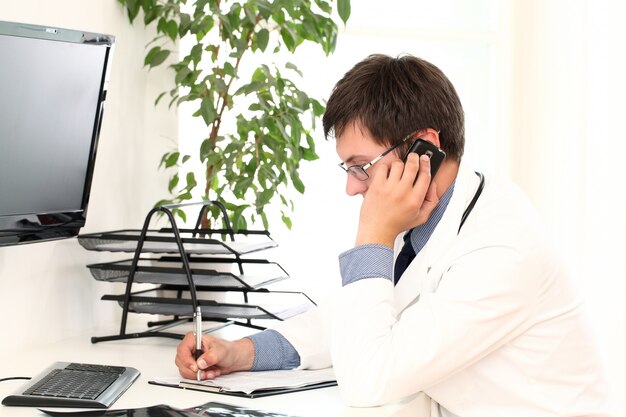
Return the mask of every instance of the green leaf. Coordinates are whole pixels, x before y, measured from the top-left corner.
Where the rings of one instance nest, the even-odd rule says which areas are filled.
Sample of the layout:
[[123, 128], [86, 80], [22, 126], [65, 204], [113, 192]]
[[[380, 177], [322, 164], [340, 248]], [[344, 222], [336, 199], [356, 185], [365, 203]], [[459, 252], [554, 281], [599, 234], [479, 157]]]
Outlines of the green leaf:
[[171, 51], [162, 48], [157, 45], [150, 50], [146, 56], [144, 61], [144, 65], [152, 68], [159, 65], [165, 61], [169, 56]]
[[264, 206], [269, 203], [275, 191], [272, 189], [266, 189], [259, 193], [257, 193], [257, 199], [256, 203], [257, 207], [262, 206]]
[[238, 227], [234, 230], [244, 230], [248, 228], [246, 218], [242, 215], [239, 220], [238, 223]]
[[171, 178], [168, 185], [168, 191], [171, 193], [178, 184], [179, 182], [179, 177], [178, 172], [171, 177]]
[[200, 63], [203, 53], [203, 48], [201, 43], [197, 43], [199, 44], [194, 45], [191, 49], [189, 56], [192, 60], [196, 66]]
[[181, 201], [187, 200], [191, 200], [192, 198], [192, 197], [191, 193], [187, 191], [179, 195], [178, 198]]
[[266, 49], [269, 41], [269, 31], [266, 29], [262, 29], [256, 34], [257, 44], [258, 48], [264, 53]]
[[177, 208], [172, 210], [173, 214], [179, 217], [184, 222], [188, 221], [187, 220], [187, 217], [185, 212], [181, 209]]
[[196, 113], [194, 113], [194, 117], [198, 115], [202, 117], [206, 125], [210, 125], [214, 121], [217, 116], [217, 113], [215, 109], [213, 101], [208, 97], [204, 97], [201, 102], [200, 107]]
[[242, 94], [247, 95], [251, 93], [259, 91], [264, 85], [264, 83], [262, 82], [252, 82], [241, 87], [232, 95], [237, 96]]
[[325, 111], [325, 107], [316, 100], [312, 100], [313, 111], [315, 116], [319, 116], [318, 117], [323, 115]]
[[287, 62], [285, 65], [286, 68], [294, 70], [296, 73], [302, 77], [303, 75], [303, 74], [297, 67], [297, 66], [290, 62]]
[[219, 181], [218, 177], [213, 177], [210, 181], [210, 188], [213, 190], [217, 190], [219, 185]]
[[314, 152], [315, 150], [315, 140], [314, 142], [313, 136], [307, 133], [306, 136], [306, 140], [310, 150]]
[[183, 80], [189, 76], [192, 72], [192, 70], [187, 67], [182, 67], [181, 69], [177, 71], [175, 78], [175, 82], [178, 84], [182, 84]]
[[232, 64], [229, 62], [225, 62], [223, 65], [223, 70], [224, 74], [229, 75], [227, 76], [233, 77], [237, 74], [235, 74], [236, 71]]
[[226, 94], [228, 88], [225, 82], [222, 78], [218, 78], [214, 80], [213, 87], [221, 94]]
[[262, 222], [263, 226], [265, 230], [269, 229], [269, 224], [266, 213], [263, 211], [261, 211], [260, 216], [261, 214]]
[[156, 204], [155, 202], [155, 207], [160, 207], [164, 205], [167, 205], [172, 203], [172, 201], [168, 199], [161, 199], [163, 200], [159, 200]]
[[144, 24], [147, 26], [159, 17], [160, 8], [156, 7], [147, 7], [144, 3]]
[[257, 160], [256, 158], [252, 158], [248, 164], [246, 166], [244, 170], [247, 175], [252, 179], [257, 168]]
[[155, 101], [154, 104], [156, 106], [159, 102], [161, 99], [167, 92], [163, 92], [162, 93], [161, 92]]
[[274, 1], [272, 3], [272, 17], [273, 19], [277, 24], [282, 26], [283, 23], [285, 23], [285, 15], [282, 2], [278, 2]]
[[209, 139], [205, 139], [201, 144], [199, 152], [201, 162], [205, 162], [208, 157], [213, 151], [213, 144], [211, 140]]
[[282, 214], [282, 220], [285, 225], [286, 225], [289, 230], [291, 230], [292, 226], [292, 222], [290, 218], [288, 217], [283, 213]]
[[251, 188], [253, 182], [253, 178], [249, 177], [245, 177], [238, 180], [237, 180], [234, 187], [233, 188], [233, 194], [238, 198], [243, 199], [248, 189]]
[[270, 1], [266, 0], [260, 0], [258, 3], [259, 12], [264, 20], [269, 20], [271, 16], [272, 9], [272, 5]]
[[195, 179], [195, 175], [193, 172], [189, 172], [186, 176], [186, 182], [187, 184], [185, 188], [186, 190], [190, 191], [197, 186], [197, 182]]
[[324, 12], [328, 14], [332, 13], [332, 6], [324, 0], [316, 0], [315, 2], [320, 9]]
[[276, 125], [280, 133], [284, 139], [288, 139], [290, 136], [285, 129], [285, 127], [281, 121], [277, 120], [276, 123]]
[[160, 0], [141, 0], [141, 4], [144, 10], [153, 9], [157, 7], [157, 2]]
[[276, 81], [276, 88], [278, 92], [278, 94], [282, 96], [284, 92], [285, 86], [285, 80], [282, 78], [278, 78]]
[[291, 176], [292, 181], [294, 186], [299, 193], [303, 194], [305, 190], [305, 187], [301, 180], [296, 172], [293, 172]]
[[345, 24], [349, 18], [351, 13], [351, 9], [350, 0], [338, 0], [338, 12], [341, 19], [344, 23]]
[[233, 33], [233, 27], [228, 15], [219, 15], [218, 18], [222, 26], [221, 31], [223, 33], [229, 34]]
[[295, 35], [291, 29], [286, 27], [283, 27], [280, 31], [281, 37], [285, 45], [291, 53], [295, 50], [296, 44], [296, 40]]
[[190, 29], [191, 25], [191, 19], [190, 15], [185, 13], [181, 13], [180, 16], [180, 21], [178, 30], [179, 32], [178, 34], [181, 38], [185, 36]]
[[165, 32], [172, 41], [176, 41], [177, 38], [179, 33], [178, 32], [178, 25], [176, 21], [172, 20], [169, 20], [165, 26]]
[[302, 153], [302, 157], [304, 160], [311, 161], [319, 159], [319, 157], [315, 152], [310, 149], [306, 148], [301, 148]]
[[157, 25], [157, 30], [158, 32], [163, 34], [167, 34], [165, 28], [167, 24], [167, 20], [163, 15], [159, 20], [158, 24]]
[[267, 80], [266, 79], [266, 72], [261, 68], [257, 68], [253, 74], [252, 78], [252, 82], [255, 83], [262, 83]]
[[168, 154], [166, 158], [164, 159], [164, 163], [166, 168], [169, 168], [176, 165], [180, 154], [179, 152], [173, 152]]
[[138, 14], [141, 6], [139, 0], [126, 0], [126, 7], [130, 23], [131, 22], [132, 23]]

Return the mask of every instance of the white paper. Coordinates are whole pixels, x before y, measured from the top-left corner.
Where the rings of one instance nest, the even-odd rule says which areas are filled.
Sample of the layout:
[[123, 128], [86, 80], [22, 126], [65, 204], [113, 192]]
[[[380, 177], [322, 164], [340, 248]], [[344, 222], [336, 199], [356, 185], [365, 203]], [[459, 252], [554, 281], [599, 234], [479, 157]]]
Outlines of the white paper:
[[[183, 243], [186, 253], [191, 254], [233, 254], [225, 247], [217, 243], [210, 243]], [[248, 253], [277, 246], [275, 242], [271, 241], [257, 242], [230, 242], [223, 242], [233, 250], [240, 254]], [[162, 253], [178, 253], [178, 245], [174, 242], [145, 241], [142, 249], [145, 252]], [[109, 243], [99, 244], [96, 247], [101, 250], [116, 252], [120, 251], [127, 252], [134, 252], [138, 242], [134, 241], [121, 241]]]

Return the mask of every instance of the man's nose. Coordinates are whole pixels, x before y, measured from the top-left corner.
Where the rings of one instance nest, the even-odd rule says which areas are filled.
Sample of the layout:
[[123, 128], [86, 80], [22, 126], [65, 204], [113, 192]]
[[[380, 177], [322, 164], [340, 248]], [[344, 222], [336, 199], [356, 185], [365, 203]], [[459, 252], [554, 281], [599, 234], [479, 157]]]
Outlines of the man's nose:
[[348, 174], [346, 184], [346, 192], [349, 196], [353, 196], [357, 195], [362, 194], [367, 190], [367, 181], [362, 181], [350, 174]]

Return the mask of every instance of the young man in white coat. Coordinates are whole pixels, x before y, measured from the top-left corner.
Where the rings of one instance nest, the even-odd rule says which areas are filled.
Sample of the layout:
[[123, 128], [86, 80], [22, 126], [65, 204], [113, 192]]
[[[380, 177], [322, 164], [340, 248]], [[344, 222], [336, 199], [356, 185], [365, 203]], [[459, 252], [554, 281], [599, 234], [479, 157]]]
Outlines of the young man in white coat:
[[[189, 333], [178, 347], [176, 363], [182, 376], [194, 379], [199, 368], [204, 379], [242, 370], [334, 367], [341, 395], [350, 406], [377, 406], [423, 391], [433, 400], [432, 411], [446, 417], [575, 416], [609, 416], [606, 386], [601, 363], [585, 324], [581, 301], [526, 198], [514, 187], [476, 173], [462, 163], [464, 144], [464, 114], [453, 85], [438, 68], [420, 58], [373, 55], [360, 62], [337, 83], [328, 102], [323, 121], [326, 136], [334, 136], [342, 167], [347, 173], [346, 193], [363, 197], [355, 246], [339, 256], [343, 287], [330, 303], [281, 323], [277, 328], [231, 342], [204, 335], [202, 357], [194, 361], [195, 341]], [[445, 151], [446, 158], [432, 179], [429, 158], [412, 153], [402, 162], [408, 148], [418, 137]]]

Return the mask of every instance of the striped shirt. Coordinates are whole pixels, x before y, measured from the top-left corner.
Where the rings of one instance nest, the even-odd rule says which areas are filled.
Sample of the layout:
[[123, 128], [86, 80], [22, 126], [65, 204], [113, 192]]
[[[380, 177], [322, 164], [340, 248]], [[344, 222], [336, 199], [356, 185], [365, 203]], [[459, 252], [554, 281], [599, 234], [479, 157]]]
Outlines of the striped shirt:
[[[339, 255], [340, 272], [344, 286], [361, 279], [376, 278], [384, 278], [393, 281], [393, 249], [385, 245], [371, 244], [357, 246]], [[300, 364], [300, 356], [291, 343], [277, 331], [271, 329], [249, 336], [255, 347], [255, 356], [252, 371], [297, 368]], [[443, 195], [439, 203], [425, 223], [412, 229], [410, 240], [416, 255], [425, 246], [442, 217], [453, 194], [454, 182]]]

